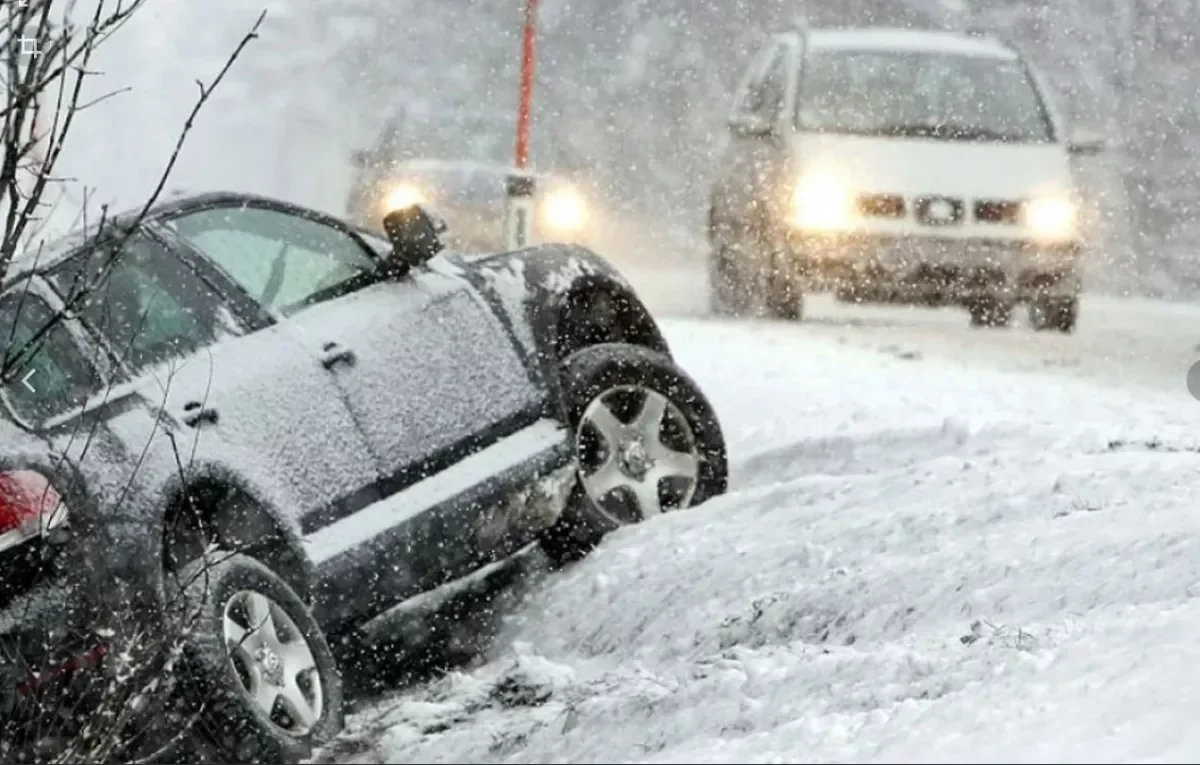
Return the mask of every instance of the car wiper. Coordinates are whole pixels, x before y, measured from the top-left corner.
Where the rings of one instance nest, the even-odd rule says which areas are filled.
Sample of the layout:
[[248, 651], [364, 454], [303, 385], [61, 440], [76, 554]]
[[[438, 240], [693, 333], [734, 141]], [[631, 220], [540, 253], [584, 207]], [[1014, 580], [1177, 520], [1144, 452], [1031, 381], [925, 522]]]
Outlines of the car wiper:
[[943, 136], [949, 139], [956, 140], [1002, 142], [1012, 141], [1014, 137], [1009, 134], [984, 127], [969, 125], [944, 125], [939, 132], [939, 137]]
[[878, 129], [878, 134], [883, 135], [905, 137], [922, 137], [966, 141], [994, 141], [998, 142], [1013, 141], [1013, 136], [986, 127], [948, 123], [896, 123], [882, 126]]

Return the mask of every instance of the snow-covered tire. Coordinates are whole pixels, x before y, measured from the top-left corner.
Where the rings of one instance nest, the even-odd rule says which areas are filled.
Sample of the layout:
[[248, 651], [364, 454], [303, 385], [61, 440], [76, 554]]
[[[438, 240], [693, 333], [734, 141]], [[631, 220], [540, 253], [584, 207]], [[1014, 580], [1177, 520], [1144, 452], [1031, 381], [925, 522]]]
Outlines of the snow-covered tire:
[[[342, 679], [330, 647], [308, 607], [285, 581], [261, 563], [249, 556], [216, 550], [167, 577], [171, 587], [184, 594], [175, 600], [178, 623], [188, 630], [180, 676], [181, 703], [196, 719], [191, 745], [211, 751], [221, 762], [252, 763], [297, 763], [310, 757], [315, 747], [325, 743], [341, 730], [344, 721]], [[289, 718], [298, 709], [312, 719]]]
[[636, 345], [609, 343], [588, 347], [572, 355], [563, 366], [563, 388], [580, 464], [579, 479], [572, 500], [557, 523], [540, 537], [541, 547], [554, 564], [561, 565], [583, 557], [609, 532], [659, 513], [689, 508], [725, 492], [729, 480], [726, 449], [721, 426], [709, 401], [689, 375], [661, 353]]
[[1078, 299], [1074, 297], [1062, 297], [1058, 298], [1043, 298], [1035, 300], [1029, 307], [1029, 318], [1031, 327], [1038, 331], [1054, 330], [1064, 333], [1070, 333], [1074, 331], [1078, 317]]
[[976, 298], [969, 302], [967, 306], [970, 318], [970, 325], [974, 327], [995, 328], [1003, 328], [1009, 325], [1014, 307], [1012, 301], [996, 298]]

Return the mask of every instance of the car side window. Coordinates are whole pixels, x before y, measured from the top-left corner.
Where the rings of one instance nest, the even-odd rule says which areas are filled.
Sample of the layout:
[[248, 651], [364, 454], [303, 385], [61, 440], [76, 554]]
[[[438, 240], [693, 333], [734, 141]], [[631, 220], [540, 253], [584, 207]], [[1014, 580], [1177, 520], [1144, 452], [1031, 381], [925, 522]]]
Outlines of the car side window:
[[0, 365], [4, 378], [3, 399], [13, 413], [26, 422], [37, 424], [82, 406], [89, 397], [101, 389], [103, 380], [58, 315], [38, 297], [31, 294], [12, 293], [0, 299], [0, 341], [6, 350]]
[[135, 235], [125, 240], [119, 249], [97, 249], [75, 256], [49, 274], [51, 280], [73, 310], [107, 340], [114, 354], [135, 375], [162, 363], [182, 358], [243, 331], [222, 296], [177, 257], [154, 240], [142, 235]]
[[764, 51], [754, 63], [753, 74], [746, 84], [738, 106], [739, 113], [772, 123], [776, 121], [784, 104], [787, 88], [787, 46], [781, 42], [776, 42]]
[[286, 212], [254, 207], [211, 209], [183, 215], [169, 222], [175, 231], [227, 273], [231, 279], [263, 306], [287, 317], [312, 304], [339, 294], [336, 288], [354, 283], [375, 272], [379, 264], [353, 237], [324, 223]]

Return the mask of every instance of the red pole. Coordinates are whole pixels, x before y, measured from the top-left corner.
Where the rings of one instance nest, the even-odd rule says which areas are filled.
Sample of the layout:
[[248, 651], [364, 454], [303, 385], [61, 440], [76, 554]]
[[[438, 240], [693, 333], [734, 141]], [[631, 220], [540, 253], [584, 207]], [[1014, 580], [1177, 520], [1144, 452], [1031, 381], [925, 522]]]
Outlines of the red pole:
[[538, 0], [526, 0], [525, 6], [520, 97], [519, 103], [515, 162], [517, 169], [524, 169], [528, 161], [532, 101], [534, 86], [536, 35], [538, 12]]

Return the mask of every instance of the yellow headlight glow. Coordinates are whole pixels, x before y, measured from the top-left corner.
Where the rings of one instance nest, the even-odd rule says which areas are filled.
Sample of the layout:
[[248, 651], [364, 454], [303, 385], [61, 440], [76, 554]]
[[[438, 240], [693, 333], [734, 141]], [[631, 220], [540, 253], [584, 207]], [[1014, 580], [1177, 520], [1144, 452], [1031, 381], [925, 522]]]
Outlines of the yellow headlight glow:
[[802, 177], [793, 192], [791, 199], [791, 212], [794, 225], [804, 228], [826, 229], [843, 227], [850, 219], [854, 211], [855, 194], [837, 175], [827, 172], [821, 172], [806, 175]]
[[552, 229], [556, 231], [577, 231], [585, 225], [588, 217], [587, 202], [579, 192], [571, 188], [563, 188], [550, 193], [544, 201], [542, 211], [544, 222]]
[[1061, 197], [1043, 197], [1030, 201], [1025, 208], [1024, 217], [1026, 224], [1039, 235], [1048, 238], [1067, 238], [1075, 233], [1077, 212], [1075, 204], [1071, 200]]
[[385, 197], [384, 202], [385, 211], [389, 212], [419, 204], [425, 202], [425, 196], [418, 187], [410, 183], [401, 183], [392, 188]]

